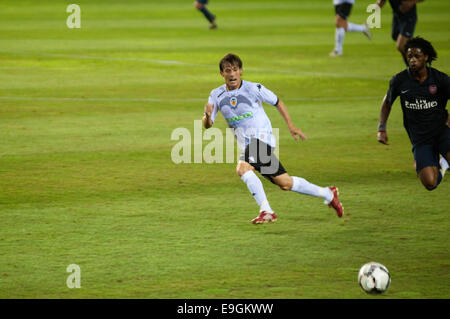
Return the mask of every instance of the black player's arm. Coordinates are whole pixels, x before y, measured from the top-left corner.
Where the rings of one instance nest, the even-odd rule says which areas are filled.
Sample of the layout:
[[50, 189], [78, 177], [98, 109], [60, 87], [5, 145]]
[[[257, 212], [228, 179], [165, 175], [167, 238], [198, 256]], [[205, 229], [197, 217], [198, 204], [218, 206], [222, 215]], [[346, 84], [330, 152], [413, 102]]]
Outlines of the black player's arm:
[[386, 130], [387, 130], [386, 126], [389, 115], [390, 114], [392, 105], [391, 104], [388, 100], [386, 94], [383, 99], [382, 106], [381, 106], [379, 122], [378, 127], [377, 139], [380, 143], [387, 144], [388, 144], [388, 139]]
[[386, 123], [388, 119], [391, 109], [392, 105], [389, 102], [387, 98], [387, 94], [383, 99], [383, 100], [380, 113], [380, 123]]
[[202, 122], [205, 129], [206, 129], [210, 128], [213, 124], [212, 121], [211, 116], [214, 106], [213, 104], [207, 103], [205, 105], [203, 119], [202, 117]]

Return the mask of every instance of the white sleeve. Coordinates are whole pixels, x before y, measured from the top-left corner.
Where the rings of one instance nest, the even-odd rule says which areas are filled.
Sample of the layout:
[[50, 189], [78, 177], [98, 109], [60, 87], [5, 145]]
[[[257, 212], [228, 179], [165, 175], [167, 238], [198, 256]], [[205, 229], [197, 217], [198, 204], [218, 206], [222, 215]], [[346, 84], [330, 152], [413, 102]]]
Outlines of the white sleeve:
[[279, 100], [278, 98], [273, 92], [266, 88], [261, 84], [257, 83], [254, 88], [258, 99], [265, 103], [275, 106], [277, 105]]
[[210, 104], [214, 105], [213, 111], [211, 115], [211, 119], [212, 123], [214, 123], [218, 113], [218, 109], [214, 92], [212, 91], [208, 99], [208, 104]]

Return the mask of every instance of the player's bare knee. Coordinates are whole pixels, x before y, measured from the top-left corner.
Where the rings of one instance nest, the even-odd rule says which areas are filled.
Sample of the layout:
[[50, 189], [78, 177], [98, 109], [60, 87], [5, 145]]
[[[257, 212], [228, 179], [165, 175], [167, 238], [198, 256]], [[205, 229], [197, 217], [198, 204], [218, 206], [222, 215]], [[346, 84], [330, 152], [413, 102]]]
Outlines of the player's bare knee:
[[253, 171], [255, 169], [251, 166], [249, 167], [245, 166], [245, 167], [238, 168], [237, 170], [237, 174], [240, 176], [242, 176], [249, 171]]
[[285, 191], [289, 191], [291, 190], [293, 185], [293, 181], [291, 177], [286, 175], [281, 177], [278, 177], [278, 176], [272, 179], [274, 182], [274, 183], [278, 185], [281, 190]]
[[194, 1], [194, 5], [197, 10], [200, 10], [204, 5], [196, 1]]
[[254, 170], [253, 166], [246, 162], [240, 161], [242, 162], [239, 162], [236, 168], [236, 173], [240, 176], [244, 175], [247, 172], [251, 170]]
[[437, 178], [421, 178], [421, 181], [423, 185], [426, 189], [430, 191], [434, 190], [437, 186]]
[[289, 178], [285, 180], [282, 184], [281, 186], [280, 184], [280, 189], [284, 191], [289, 191], [291, 190], [293, 186], [293, 182], [291, 178], [289, 176]]
[[345, 27], [345, 20], [341, 17], [338, 15], [337, 15], [335, 20], [335, 24], [336, 28], [340, 28]]
[[287, 191], [291, 190], [292, 186], [286, 183], [285, 184], [279, 185], [277, 186], [279, 186], [281, 190], [286, 191]]
[[437, 187], [436, 183], [423, 183], [423, 184], [428, 191], [431, 191], [437, 188]]

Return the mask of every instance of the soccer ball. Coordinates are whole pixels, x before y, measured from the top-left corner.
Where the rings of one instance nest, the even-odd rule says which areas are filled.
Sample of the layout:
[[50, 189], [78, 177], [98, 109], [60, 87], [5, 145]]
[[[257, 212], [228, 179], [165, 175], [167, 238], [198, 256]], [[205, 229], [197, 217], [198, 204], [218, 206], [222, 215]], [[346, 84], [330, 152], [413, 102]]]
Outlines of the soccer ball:
[[387, 268], [383, 265], [379, 263], [375, 262], [370, 262], [365, 264], [360, 268], [358, 276], [358, 280], [359, 284], [363, 290], [367, 293], [380, 294], [387, 290], [391, 281], [390, 273]]

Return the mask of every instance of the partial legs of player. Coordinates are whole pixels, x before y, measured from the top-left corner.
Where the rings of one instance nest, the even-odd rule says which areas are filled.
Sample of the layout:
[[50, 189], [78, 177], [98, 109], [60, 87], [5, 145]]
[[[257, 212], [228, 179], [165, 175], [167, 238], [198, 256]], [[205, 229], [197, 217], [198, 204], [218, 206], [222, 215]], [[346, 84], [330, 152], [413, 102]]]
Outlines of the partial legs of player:
[[260, 209], [259, 216], [252, 220], [252, 223], [257, 224], [272, 222], [276, 221], [277, 217], [270, 206], [265, 193], [262, 182], [254, 172], [253, 166], [247, 162], [240, 160], [238, 163], [236, 170], [237, 174], [241, 177], [242, 181], [246, 184], [250, 192], [256, 201]]
[[435, 189], [439, 183], [440, 181], [439, 176], [440, 172], [436, 166], [429, 166], [420, 170], [419, 175], [418, 173], [419, 178], [426, 189], [431, 190]]
[[406, 57], [405, 46], [407, 42], [409, 39], [409, 37], [407, 37], [401, 34], [399, 34], [396, 41], [396, 46], [397, 50], [401, 53], [403, 59], [407, 67], [408, 67], [408, 63]]
[[[333, 186], [329, 187], [320, 187], [311, 183], [300, 177], [290, 176], [286, 173], [277, 176], [271, 177], [272, 181], [283, 190], [288, 191], [293, 191], [299, 193], [323, 198], [326, 204], [335, 209], [338, 217], [342, 217], [343, 213], [343, 207], [338, 198], [338, 192], [337, 188]], [[277, 221], [277, 217], [271, 207], [268, 201], [261, 181], [254, 172], [254, 169], [252, 165], [244, 161], [239, 161], [236, 169], [237, 173], [246, 184], [250, 192], [260, 208], [260, 212], [258, 216], [252, 220], [252, 223], [257, 224]]]
[[215, 23], [216, 17], [216, 16], [209, 11], [206, 6], [208, 2], [208, 0], [195, 0], [194, 4], [195, 8], [201, 12], [210, 23], [210, 29], [215, 29], [217, 28], [217, 24]]
[[335, 209], [338, 217], [342, 217], [343, 213], [343, 207], [338, 198], [338, 190], [335, 186], [325, 187], [321, 187], [316, 185], [309, 182], [305, 179], [300, 177], [295, 176], [291, 176], [286, 173], [271, 178], [273, 182], [279, 186], [281, 190], [289, 191], [293, 191], [298, 193], [312, 196], [316, 197], [320, 197], [324, 199], [324, 203], [331, 207]]
[[349, 22], [338, 14], [336, 14], [335, 19], [335, 27], [336, 25], [335, 34], [335, 45], [334, 49], [330, 54], [331, 57], [335, 57], [343, 55], [343, 45], [346, 32], [361, 32], [370, 40], [372, 36], [368, 27], [366, 24], [356, 24]]
[[423, 168], [419, 171], [418, 176], [425, 188], [430, 191], [435, 189], [440, 183], [449, 167], [450, 155], [450, 151], [446, 153], [446, 158], [442, 157], [439, 162], [440, 168], [436, 166], [428, 166]]

